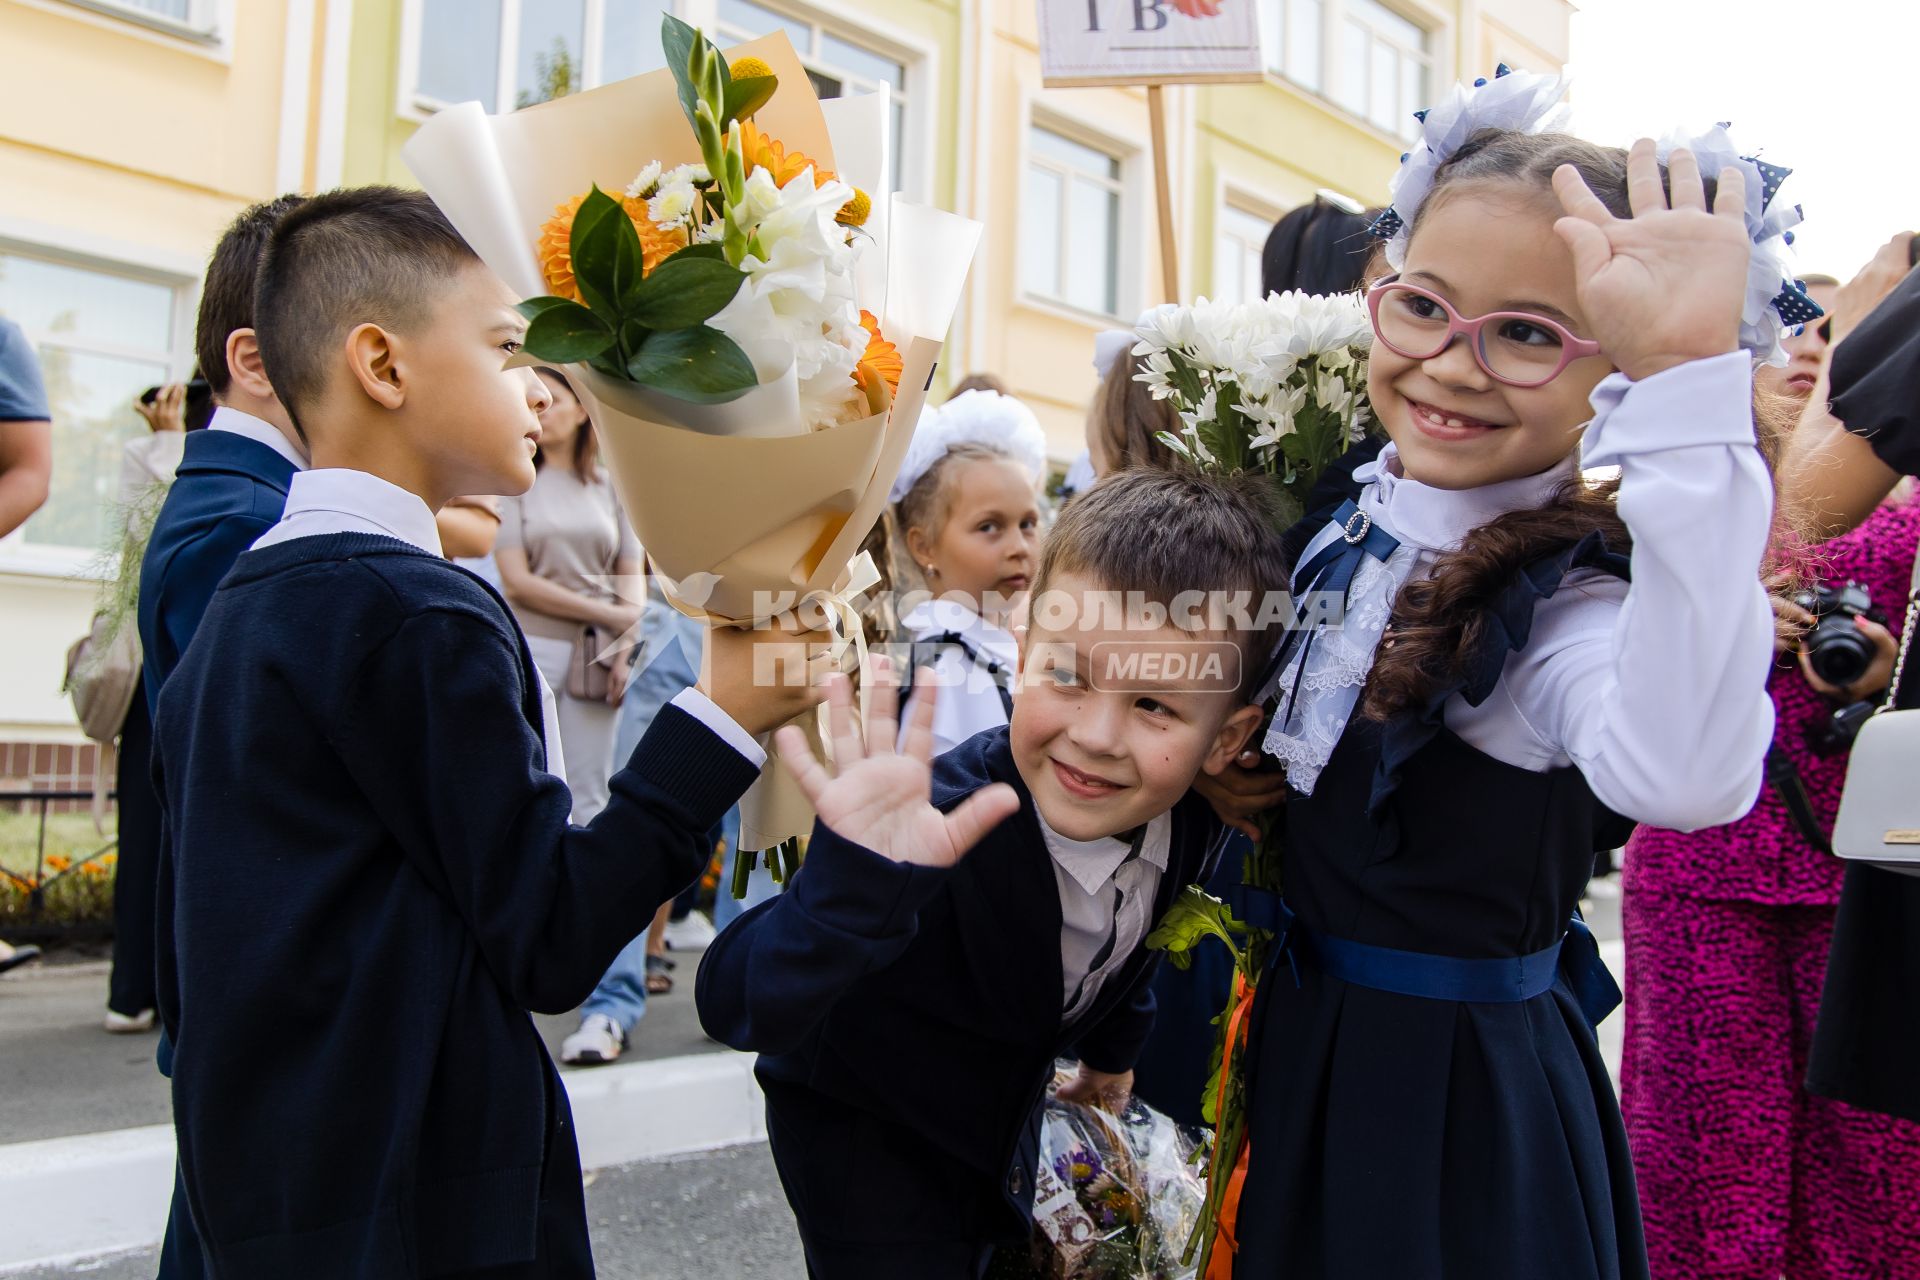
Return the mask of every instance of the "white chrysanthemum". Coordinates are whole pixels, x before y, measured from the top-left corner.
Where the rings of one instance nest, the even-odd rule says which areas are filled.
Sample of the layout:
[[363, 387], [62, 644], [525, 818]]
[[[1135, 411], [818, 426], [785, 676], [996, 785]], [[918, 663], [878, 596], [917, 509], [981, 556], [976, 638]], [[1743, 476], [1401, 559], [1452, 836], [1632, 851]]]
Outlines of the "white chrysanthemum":
[[649, 163], [628, 186], [624, 193], [628, 199], [647, 198], [653, 194], [660, 180], [663, 171], [661, 163], [657, 160]]

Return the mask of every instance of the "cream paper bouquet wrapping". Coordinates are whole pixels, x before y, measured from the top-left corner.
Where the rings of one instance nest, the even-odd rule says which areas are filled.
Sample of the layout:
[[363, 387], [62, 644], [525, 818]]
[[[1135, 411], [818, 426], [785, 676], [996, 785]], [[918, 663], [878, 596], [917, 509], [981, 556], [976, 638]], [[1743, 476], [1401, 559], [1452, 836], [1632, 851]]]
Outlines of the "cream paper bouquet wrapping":
[[[858, 548], [880, 516], [916, 422], [980, 235], [979, 223], [895, 197], [876, 193], [853, 274], [857, 304], [875, 315], [903, 361], [897, 394], [876, 382], [862, 418], [811, 431], [803, 418], [792, 368], [726, 404], [698, 405], [573, 364], [566, 371], [590, 413], [621, 499], [668, 597], [684, 614], [718, 623], [751, 624], [808, 604], [825, 611], [842, 639], [858, 634], [850, 604], [877, 576]], [[526, 298], [548, 293], [536, 250], [540, 229], [555, 207], [596, 183], [616, 193], [647, 163], [698, 163], [701, 151], [682, 113], [671, 72], [662, 70], [505, 115], [489, 115], [473, 102], [440, 111], [407, 143], [402, 155], [424, 188], [486, 263]], [[885, 93], [820, 103], [784, 33], [726, 51], [729, 61], [752, 55], [769, 65], [782, 86], [755, 116], [759, 126], [869, 193], [890, 192], [889, 112]], [[812, 815], [791, 777], [775, 762], [742, 801], [742, 849], [770, 849], [811, 829]], [[820, 745], [815, 717], [800, 721]]]

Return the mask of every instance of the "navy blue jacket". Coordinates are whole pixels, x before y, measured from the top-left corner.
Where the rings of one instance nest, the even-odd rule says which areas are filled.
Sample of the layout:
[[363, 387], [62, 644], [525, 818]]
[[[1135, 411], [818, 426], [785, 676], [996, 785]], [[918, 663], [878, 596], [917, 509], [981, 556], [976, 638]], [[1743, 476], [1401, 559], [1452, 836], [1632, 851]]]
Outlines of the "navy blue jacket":
[[137, 602], [137, 624], [143, 652], [143, 682], [150, 714], [157, 708], [160, 690], [187, 648], [218, 585], [243, 551], [281, 519], [295, 465], [272, 448], [234, 432], [205, 429], [187, 433], [182, 460], [151, 534], [143, 560]]
[[176, 1050], [173, 1102], [182, 1178], [211, 1274], [225, 1280], [383, 1280], [486, 1269], [489, 1280], [573, 1280], [593, 1274], [567, 1095], [526, 1010], [558, 1013], [577, 1007], [618, 952], [704, 865], [707, 832], [749, 786], [757, 771], [693, 716], [666, 707], [610, 785], [611, 801], [590, 827], [570, 828], [567, 786], [546, 770], [536, 670], [502, 600], [474, 574], [389, 537], [346, 533], [298, 539], [243, 554], [211, 600], [197, 637], [160, 694], [154, 767], [165, 818], [160, 874], [159, 1005]]
[[[710, 945], [697, 976], [697, 1005], [707, 1033], [738, 1049], [758, 1051], [774, 1154], [804, 1237], [810, 1242], [1024, 1241], [1029, 1233], [1041, 1103], [1057, 1056], [1075, 1049], [1083, 1062], [1110, 1073], [1130, 1070], [1155, 1020], [1151, 979], [1159, 955], [1137, 950], [1076, 1023], [1062, 1025], [1061, 908], [1051, 859], [1002, 727], [975, 735], [934, 762], [933, 803], [945, 812], [993, 780], [1013, 784], [1022, 806], [951, 869], [898, 864], [816, 826], [803, 867], [787, 893], [741, 916]], [[1190, 794], [1176, 808], [1168, 869], [1161, 879], [1154, 915], [1158, 919], [1184, 884], [1200, 880], [1219, 826], [1205, 802]]]

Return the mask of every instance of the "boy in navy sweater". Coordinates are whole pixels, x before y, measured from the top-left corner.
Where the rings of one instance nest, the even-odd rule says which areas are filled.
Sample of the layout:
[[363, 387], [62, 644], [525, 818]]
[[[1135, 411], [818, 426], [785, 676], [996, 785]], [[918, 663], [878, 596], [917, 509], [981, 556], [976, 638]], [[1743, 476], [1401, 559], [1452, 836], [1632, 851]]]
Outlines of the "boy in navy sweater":
[[704, 682], [664, 711], [611, 784], [613, 799], [591, 827], [569, 828], [567, 787], [545, 767], [546, 730], [534, 667], [502, 600], [478, 578], [442, 559], [432, 511], [457, 494], [525, 491], [546, 390], [530, 369], [505, 369], [525, 329], [513, 298], [423, 194], [369, 187], [317, 196], [280, 220], [261, 267], [256, 311], [268, 376], [311, 448], [314, 467], [293, 477], [284, 518], [236, 561], [159, 700], [154, 767], [166, 818], [161, 880], [160, 1011], [175, 1045], [174, 1106], [182, 1179], [211, 1273], [223, 1280], [483, 1276], [488, 1280], [575, 1280], [593, 1275], [577, 1153], [565, 1092], [527, 1012], [574, 1008], [614, 956], [703, 865], [706, 832], [752, 782], [760, 760], [751, 738], [811, 704], [805, 688], [752, 688], [752, 636], [716, 633]]
[[1193, 782], [1226, 769], [1261, 718], [1246, 689], [1276, 637], [1253, 616], [1285, 580], [1271, 513], [1247, 486], [1145, 469], [1113, 476], [1068, 507], [1049, 536], [1039, 572], [1011, 724], [976, 736], [928, 765], [931, 712], [921, 703], [896, 754], [891, 694], [876, 691], [863, 748], [841, 682], [833, 685], [835, 775], [814, 761], [795, 734], [777, 744], [820, 815], [803, 869], [786, 894], [745, 914], [711, 944], [698, 975], [698, 1010], [711, 1036], [758, 1053], [772, 1147], [816, 1280], [974, 1280], [998, 1243], [1024, 1244], [1030, 1228], [1041, 1101], [1057, 1054], [1076, 1052], [1081, 1065], [1065, 1096], [1123, 1098], [1154, 1015], [1147, 934], [1184, 884], [1201, 880], [1221, 829]]

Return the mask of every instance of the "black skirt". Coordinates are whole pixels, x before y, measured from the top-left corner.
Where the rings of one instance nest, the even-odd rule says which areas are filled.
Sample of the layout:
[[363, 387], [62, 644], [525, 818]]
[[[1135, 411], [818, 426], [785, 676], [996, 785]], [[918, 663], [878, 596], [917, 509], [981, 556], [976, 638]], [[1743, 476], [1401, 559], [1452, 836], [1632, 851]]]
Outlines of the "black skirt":
[[1920, 879], [1858, 864], [1847, 870], [1810, 1060], [1807, 1086], [1811, 1093], [1920, 1123]]

